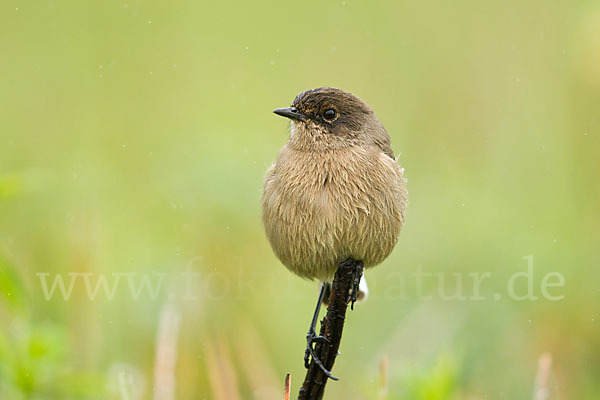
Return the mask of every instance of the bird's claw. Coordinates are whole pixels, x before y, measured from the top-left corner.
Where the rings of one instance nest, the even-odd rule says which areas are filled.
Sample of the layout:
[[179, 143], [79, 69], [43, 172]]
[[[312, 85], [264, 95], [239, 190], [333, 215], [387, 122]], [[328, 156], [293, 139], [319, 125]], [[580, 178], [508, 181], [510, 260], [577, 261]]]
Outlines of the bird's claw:
[[305, 367], [308, 368], [310, 361], [310, 356], [313, 356], [313, 360], [315, 358], [313, 352], [313, 344], [319, 342], [330, 343], [329, 339], [324, 336], [317, 335], [316, 332], [311, 330], [308, 333], [306, 338], [307, 342], [304, 359]]
[[327, 370], [319, 358], [315, 355], [314, 351], [313, 344], [319, 342], [330, 343], [330, 340], [324, 336], [318, 335], [313, 331], [309, 331], [307, 335], [307, 344], [305, 352], [304, 360], [305, 368], [309, 368], [311, 357], [313, 362], [315, 362], [327, 377], [333, 380], [338, 380], [338, 378], [334, 377], [329, 370]]
[[356, 302], [359, 292], [359, 286], [361, 278], [363, 274], [363, 265], [361, 261], [355, 261], [353, 264], [354, 268], [353, 275], [352, 287], [350, 296], [351, 310], [353, 310], [354, 303]]

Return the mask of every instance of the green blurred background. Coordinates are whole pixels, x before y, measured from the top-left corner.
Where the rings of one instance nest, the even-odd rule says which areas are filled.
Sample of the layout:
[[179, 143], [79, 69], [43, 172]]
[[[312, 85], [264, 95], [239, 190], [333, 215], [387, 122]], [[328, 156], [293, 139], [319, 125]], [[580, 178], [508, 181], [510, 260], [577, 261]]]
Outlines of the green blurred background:
[[[394, 253], [378, 268], [368, 272], [372, 298], [350, 313], [334, 373], [343, 380], [328, 384], [326, 399], [600, 399], [600, 270], [598, 266], [600, 200], [600, 5], [594, 1], [343, 1], [267, 2], [2, 0], [0, 18], [0, 399], [280, 399], [285, 373], [291, 371], [294, 395], [304, 376], [302, 361], [306, 331], [317, 294], [316, 284], [294, 277], [274, 257], [261, 227], [260, 202], [263, 174], [287, 139], [288, 122], [270, 112], [288, 105], [299, 91], [321, 86], [341, 87], [358, 95], [373, 107], [392, 136], [392, 144], [409, 180], [409, 218]], [[447, 294], [457, 290], [453, 274], [463, 274], [465, 294], [471, 294], [469, 273], [492, 274], [481, 286], [482, 300], [443, 300], [437, 279], [426, 279], [423, 290], [432, 300], [419, 298], [411, 275], [418, 271], [444, 274]], [[506, 296], [510, 275], [527, 270], [527, 255], [533, 255], [535, 301], [517, 301]], [[549, 291], [565, 298], [554, 302], [540, 296], [540, 282], [548, 272], [561, 272], [566, 285]], [[56, 276], [75, 283], [66, 301], [58, 290], [47, 299], [41, 282], [52, 283]], [[93, 299], [88, 296], [85, 278], [93, 289], [101, 275], [110, 283], [122, 276], [111, 300], [101, 289]], [[144, 288], [135, 299], [128, 285], [144, 278], [158, 291], [154, 297]], [[527, 292], [527, 281], [519, 279], [518, 293]], [[181, 275], [187, 271], [199, 275], [187, 280]]]

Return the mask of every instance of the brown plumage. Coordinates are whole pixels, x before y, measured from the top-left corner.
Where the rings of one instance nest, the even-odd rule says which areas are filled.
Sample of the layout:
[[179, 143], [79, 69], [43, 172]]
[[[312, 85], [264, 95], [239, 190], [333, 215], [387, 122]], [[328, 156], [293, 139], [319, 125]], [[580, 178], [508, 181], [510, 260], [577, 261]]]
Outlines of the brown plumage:
[[379, 264], [391, 253], [405, 220], [407, 197], [403, 172], [395, 160], [388, 133], [369, 106], [356, 96], [336, 88], [319, 88], [300, 93], [289, 108], [274, 110], [278, 114], [291, 118], [290, 139], [280, 152], [276, 162], [266, 173], [262, 203], [264, 224], [267, 236], [276, 255], [287, 268], [302, 277], [330, 281], [340, 263], [349, 258], [362, 261], [366, 269]]

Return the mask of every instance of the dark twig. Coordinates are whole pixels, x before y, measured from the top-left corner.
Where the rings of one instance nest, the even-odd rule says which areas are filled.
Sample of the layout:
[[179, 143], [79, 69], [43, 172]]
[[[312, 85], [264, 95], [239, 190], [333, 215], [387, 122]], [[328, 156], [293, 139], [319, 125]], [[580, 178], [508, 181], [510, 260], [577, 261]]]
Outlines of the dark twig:
[[321, 324], [320, 336], [327, 339], [317, 341], [314, 349], [311, 353], [312, 358], [307, 371], [305, 379], [299, 394], [298, 400], [315, 400], [322, 399], [328, 378], [326, 374], [319, 364], [320, 362], [326, 371], [331, 371], [338, 353], [348, 304], [351, 300], [356, 299], [357, 286], [362, 274], [362, 262], [350, 259], [339, 265], [332, 284], [327, 313]]

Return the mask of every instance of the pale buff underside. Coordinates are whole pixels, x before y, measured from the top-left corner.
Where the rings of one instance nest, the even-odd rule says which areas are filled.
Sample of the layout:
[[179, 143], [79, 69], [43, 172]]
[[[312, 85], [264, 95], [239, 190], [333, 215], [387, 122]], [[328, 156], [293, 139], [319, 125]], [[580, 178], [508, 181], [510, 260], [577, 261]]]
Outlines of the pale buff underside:
[[380, 264], [393, 250], [404, 222], [407, 196], [403, 174], [396, 161], [384, 154], [378, 146], [356, 146], [312, 152], [297, 150], [287, 144], [280, 152], [277, 162], [266, 173], [262, 203], [263, 209], [263, 220], [268, 238], [276, 255], [287, 268], [302, 277], [324, 281], [331, 280], [339, 263], [351, 257], [356, 260], [362, 260], [366, 268]]

